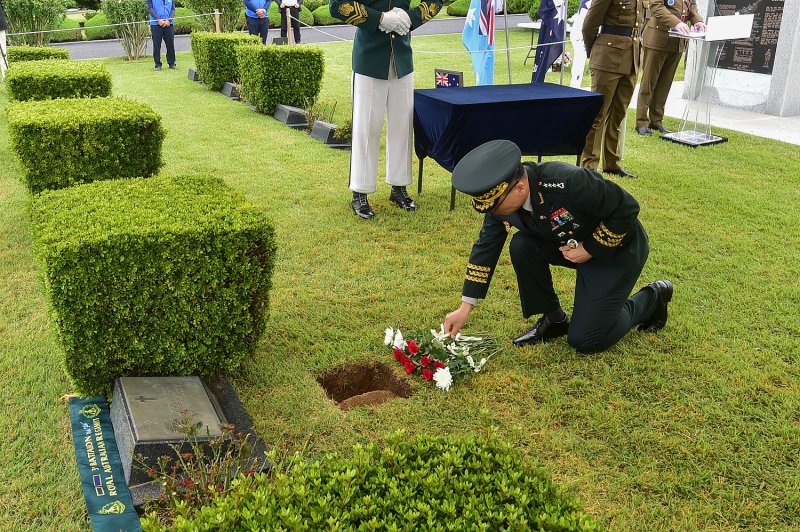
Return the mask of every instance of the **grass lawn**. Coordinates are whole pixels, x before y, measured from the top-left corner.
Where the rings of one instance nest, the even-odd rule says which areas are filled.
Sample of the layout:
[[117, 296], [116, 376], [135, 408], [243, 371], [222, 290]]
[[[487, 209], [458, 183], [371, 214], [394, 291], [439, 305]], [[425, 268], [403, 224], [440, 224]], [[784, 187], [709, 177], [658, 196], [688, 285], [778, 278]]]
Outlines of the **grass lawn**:
[[[371, 199], [378, 215], [370, 223], [359, 220], [348, 208], [348, 152], [334, 151], [185, 78], [191, 55], [178, 54], [179, 71], [153, 72], [152, 61], [105, 60], [113, 75], [114, 93], [151, 104], [162, 116], [166, 130], [164, 175], [219, 175], [276, 220], [279, 250], [267, 332], [256, 354], [231, 378], [266, 441], [290, 452], [307, 445], [311, 453], [348, 449], [356, 442], [376, 441], [399, 428], [415, 433], [480, 433], [492, 425], [525, 455], [542, 464], [584, 501], [587, 511], [613, 530], [759, 529], [788, 530], [800, 523], [800, 213], [800, 150], [795, 146], [728, 131], [729, 143], [696, 150], [629, 133], [624, 164], [642, 177], [619, 181], [639, 200], [652, 248], [640, 285], [661, 277], [676, 283], [669, 324], [658, 336], [632, 333], [602, 355], [580, 356], [563, 341], [535, 347], [511, 348], [510, 338], [531, 326], [521, 317], [513, 271], [505, 253], [487, 299], [475, 310], [466, 331], [487, 331], [505, 346], [482, 374], [445, 394], [414, 379], [414, 396], [377, 407], [343, 413], [327, 400], [314, 375], [349, 361], [393, 361], [382, 344], [384, 327], [433, 328], [459, 303], [465, 264], [481, 220], [462, 195], [449, 213], [449, 174], [428, 161], [419, 211], [410, 215], [390, 206], [384, 179]], [[0, 112], [0, 401], [0, 530], [88, 530], [63, 395], [71, 392], [50, 332], [44, 298], [32, 253], [29, 201], [8, 143], [5, 116]], [[469, 86], [474, 82], [466, 54], [439, 55], [460, 50], [460, 35], [414, 38], [417, 87], [432, 87], [434, 67], [464, 70]], [[325, 44], [326, 68], [322, 99], [337, 102], [335, 122], [350, 116], [350, 43]], [[574, 273], [555, 268], [554, 279], [567, 311], [571, 310]], [[523, 49], [512, 55], [515, 82], [529, 81], [531, 65], [522, 68]], [[511, 46], [525, 46], [531, 36], [514, 30]], [[505, 54], [497, 54], [497, 81], [506, 76]], [[6, 89], [0, 84], [0, 107], [6, 106]]]

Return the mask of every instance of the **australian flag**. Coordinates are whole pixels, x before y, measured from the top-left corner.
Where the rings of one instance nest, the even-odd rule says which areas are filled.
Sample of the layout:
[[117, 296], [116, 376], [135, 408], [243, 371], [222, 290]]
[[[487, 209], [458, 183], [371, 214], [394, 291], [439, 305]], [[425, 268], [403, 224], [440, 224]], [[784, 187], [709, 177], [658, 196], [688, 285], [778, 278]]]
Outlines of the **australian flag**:
[[444, 71], [440, 71], [436, 70], [435, 73], [435, 88], [450, 87], [457, 87], [461, 86], [461, 75], [458, 73]]
[[544, 81], [546, 74], [556, 59], [561, 56], [564, 49], [565, 33], [567, 13], [567, 0], [541, 0], [538, 14], [542, 22], [540, 28], [532, 77], [532, 83]]
[[476, 85], [488, 85], [493, 84], [494, 72], [494, 44], [495, 0], [471, 0], [466, 19], [462, 37], [463, 44], [470, 53], [474, 72], [476, 77]]

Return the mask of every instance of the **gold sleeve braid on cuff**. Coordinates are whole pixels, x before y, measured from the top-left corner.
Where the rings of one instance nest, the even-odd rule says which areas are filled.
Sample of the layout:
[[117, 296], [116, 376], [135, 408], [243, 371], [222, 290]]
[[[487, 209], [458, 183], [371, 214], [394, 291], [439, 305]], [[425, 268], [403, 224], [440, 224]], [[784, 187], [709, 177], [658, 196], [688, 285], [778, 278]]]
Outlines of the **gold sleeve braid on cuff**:
[[607, 247], [614, 247], [619, 246], [626, 235], [626, 233], [619, 234], [611, 231], [601, 222], [599, 226], [594, 230], [592, 237], [599, 243]]
[[435, 17], [438, 12], [439, 8], [438, 4], [426, 2], [422, 1], [419, 6], [421, 14], [421, 18], [425, 23]]
[[367, 14], [365, 6], [363, 4], [356, 2], [344, 3], [339, 6], [338, 11], [342, 16], [348, 17], [345, 21], [347, 24], [358, 25], [367, 20]]
[[480, 266], [468, 263], [467, 267], [467, 271], [465, 279], [471, 281], [484, 284], [487, 284], [491, 268], [486, 266]]

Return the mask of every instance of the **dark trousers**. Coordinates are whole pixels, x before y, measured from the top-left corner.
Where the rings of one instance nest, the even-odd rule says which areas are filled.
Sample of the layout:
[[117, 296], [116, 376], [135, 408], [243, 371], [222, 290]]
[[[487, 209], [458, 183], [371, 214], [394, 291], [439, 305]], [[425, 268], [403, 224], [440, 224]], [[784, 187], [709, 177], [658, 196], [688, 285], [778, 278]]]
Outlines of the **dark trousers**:
[[[294, 39], [294, 43], [301, 43], [301, 38], [299, 17], [300, 15], [300, 7], [293, 7], [289, 8], [291, 17], [291, 25], [293, 29]], [[280, 9], [281, 17], [281, 38], [287, 38], [287, 23], [286, 8]]]
[[248, 32], [251, 35], [258, 35], [262, 38], [262, 43], [266, 44], [267, 40], [269, 25], [267, 17], [261, 18], [254, 18], [247, 16], [246, 21]]
[[568, 343], [579, 352], [588, 353], [602, 351], [617, 342], [634, 326], [648, 319], [655, 309], [657, 298], [655, 290], [648, 288], [629, 297], [646, 261], [649, 249], [646, 232], [640, 228], [629, 243], [612, 258], [604, 259], [592, 259], [582, 264], [575, 264], [564, 259], [556, 244], [524, 231], [517, 232], [511, 240], [509, 249], [513, 266], [516, 273], [524, 318], [558, 309], [560, 304], [553, 286], [550, 265], [562, 266], [576, 270], [576, 280], [573, 312], [569, 328]]
[[172, 66], [175, 65], [175, 57], [174, 34], [175, 36], [174, 24], [167, 27], [162, 27], [158, 25], [151, 25], [151, 29], [153, 45], [153, 55], [156, 68], [162, 66], [161, 57], [161, 49], [162, 39], [166, 47], [166, 56], [168, 65]]

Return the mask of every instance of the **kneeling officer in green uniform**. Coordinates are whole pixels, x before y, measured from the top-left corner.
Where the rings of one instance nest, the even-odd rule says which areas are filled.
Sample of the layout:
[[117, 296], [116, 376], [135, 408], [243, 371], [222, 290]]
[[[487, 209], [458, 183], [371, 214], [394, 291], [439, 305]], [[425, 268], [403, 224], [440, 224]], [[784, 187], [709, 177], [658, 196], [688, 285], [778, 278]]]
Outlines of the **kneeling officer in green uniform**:
[[[629, 297], [646, 261], [649, 250], [648, 237], [638, 218], [639, 204], [630, 194], [595, 171], [560, 162], [520, 163], [520, 149], [511, 141], [497, 140], [485, 143], [468, 153], [454, 169], [452, 180], [454, 188], [473, 196], [472, 206], [484, 215], [483, 226], [470, 254], [460, 307], [445, 316], [445, 330], [454, 336], [460, 331], [478, 300], [485, 297], [508, 234], [512, 227], [519, 229], [511, 239], [509, 251], [517, 279], [524, 318], [542, 314], [532, 329], [512, 342], [518, 346], [543, 342], [567, 335], [569, 344], [582, 353], [600, 352], [615, 343], [632, 328], [654, 333], [666, 326], [667, 306], [673, 295], [673, 284], [666, 280], [654, 281]], [[573, 313], [571, 323], [561, 306], [553, 286], [550, 264], [577, 270]]]

